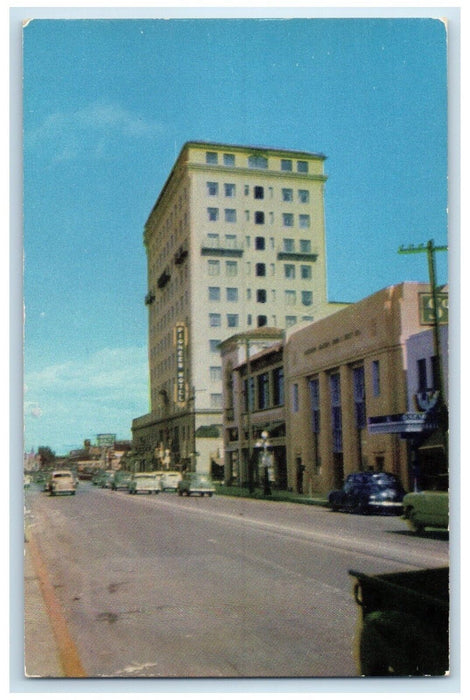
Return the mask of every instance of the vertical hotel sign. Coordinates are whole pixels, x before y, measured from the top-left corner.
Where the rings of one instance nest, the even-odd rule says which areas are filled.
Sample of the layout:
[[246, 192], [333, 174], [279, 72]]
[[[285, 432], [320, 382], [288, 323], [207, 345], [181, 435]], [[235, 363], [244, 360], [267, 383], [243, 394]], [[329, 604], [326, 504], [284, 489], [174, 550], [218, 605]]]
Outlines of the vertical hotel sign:
[[174, 328], [174, 343], [176, 351], [176, 373], [175, 396], [175, 402], [177, 405], [182, 407], [186, 405], [187, 401], [186, 363], [187, 359], [187, 326], [183, 323], [177, 323]]

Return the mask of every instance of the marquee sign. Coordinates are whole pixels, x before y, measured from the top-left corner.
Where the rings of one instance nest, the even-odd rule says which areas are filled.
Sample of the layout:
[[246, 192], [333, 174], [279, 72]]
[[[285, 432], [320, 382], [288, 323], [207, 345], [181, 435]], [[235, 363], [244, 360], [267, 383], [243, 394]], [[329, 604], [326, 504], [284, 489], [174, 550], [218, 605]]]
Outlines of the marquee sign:
[[180, 406], [186, 405], [188, 392], [187, 393], [186, 370], [186, 359], [187, 337], [187, 326], [183, 323], [177, 323], [174, 328], [174, 343], [176, 350], [176, 373], [175, 396], [175, 403]]

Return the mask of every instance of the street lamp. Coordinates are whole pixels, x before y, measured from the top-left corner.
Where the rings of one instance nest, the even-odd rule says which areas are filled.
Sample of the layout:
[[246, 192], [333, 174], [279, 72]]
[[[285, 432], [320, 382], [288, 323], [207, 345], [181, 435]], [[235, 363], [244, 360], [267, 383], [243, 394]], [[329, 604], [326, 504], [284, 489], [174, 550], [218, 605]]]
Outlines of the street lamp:
[[269, 473], [268, 468], [271, 464], [270, 454], [268, 453], [268, 449], [270, 445], [268, 441], [269, 434], [266, 430], [261, 433], [261, 441], [257, 443], [257, 447], [263, 447], [263, 452], [261, 458], [261, 463], [264, 470], [263, 477], [263, 495], [271, 495], [271, 491], [269, 483]]

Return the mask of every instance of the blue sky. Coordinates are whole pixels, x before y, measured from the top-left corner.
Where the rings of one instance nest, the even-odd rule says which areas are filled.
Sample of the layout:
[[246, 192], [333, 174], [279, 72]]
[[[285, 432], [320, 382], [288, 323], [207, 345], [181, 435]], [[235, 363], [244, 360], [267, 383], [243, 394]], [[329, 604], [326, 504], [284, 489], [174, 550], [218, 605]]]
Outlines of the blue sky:
[[[447, 243], [447, 191], [446, 34], [444, 25], [435, 19], [203, 19], [33, 20], [24, 31], [24, 155], [25, 449], [48, 445], [60, 455], [105, 431], [129, 440], [131, 419], [148, 411], [146, 264], [142, 236], [144, 223], [183, 144], [190, 139], [306, 150], [325, 154], [328, 179], [325, 194], [329, 300], [353, 302], [393, 283], [428, 279], [426, 255], [397, 255], [400, 244]], [[437, 254], [439, 284], [447, 281], [447, 254]]]

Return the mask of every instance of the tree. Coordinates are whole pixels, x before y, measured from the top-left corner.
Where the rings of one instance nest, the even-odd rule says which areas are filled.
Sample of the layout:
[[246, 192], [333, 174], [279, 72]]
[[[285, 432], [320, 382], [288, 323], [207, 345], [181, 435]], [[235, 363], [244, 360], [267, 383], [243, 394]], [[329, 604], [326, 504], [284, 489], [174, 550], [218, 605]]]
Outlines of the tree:
[[42, 468], [47, 468], [53, 465], [55, 462], [56, 457], [54, 452], [52, 451], [50, 447], [46, 446], [40, 446], [38, 449], [38, 454], [40, 459], [40, 463]]

